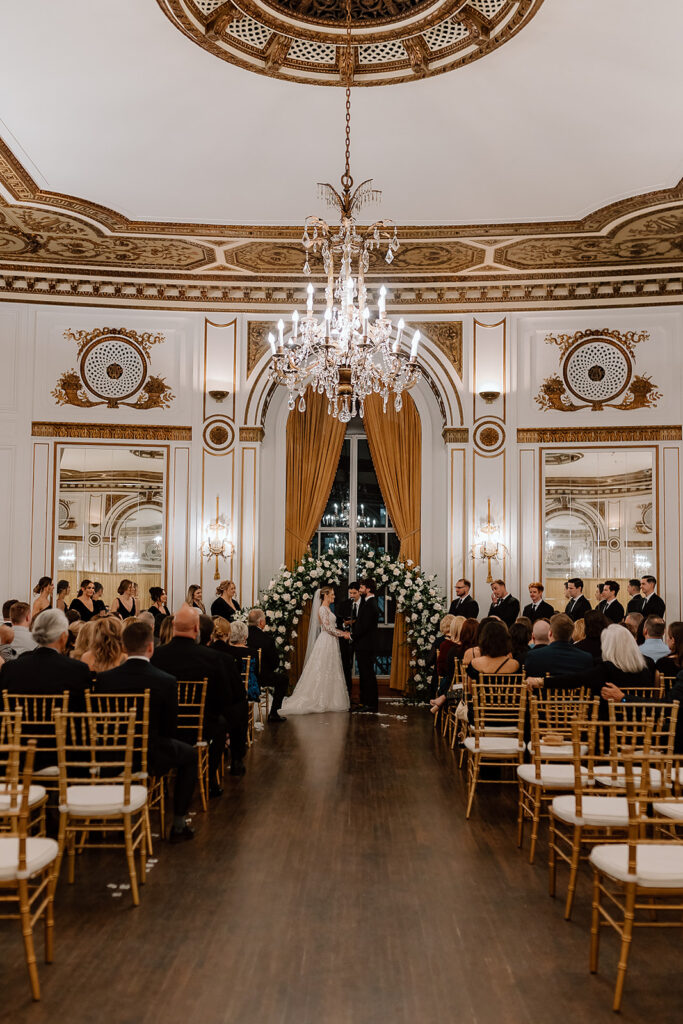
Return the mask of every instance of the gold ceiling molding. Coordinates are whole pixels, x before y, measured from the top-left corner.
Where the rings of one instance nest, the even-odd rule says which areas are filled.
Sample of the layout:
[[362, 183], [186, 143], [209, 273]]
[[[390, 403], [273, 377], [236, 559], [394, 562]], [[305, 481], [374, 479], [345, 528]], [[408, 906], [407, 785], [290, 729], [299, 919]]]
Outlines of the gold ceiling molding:
[[35, 437], [74, 437], [88, 439], [126, 439], [144, 441], [192, 441], [192, 427], [186, 426], [145, 425], [121, 424], [83, 423], [32, 421], [31, 435]]
[[419, 329], [421, 333], [433, 342], [447, 358], [461, 379], [463, 375], [463, 328], [462, 321], [433, 322], [429, 321], [412, 321], [410, 326], [415, 329]]
[[517, 429], [517, 444], [527, 444], [567, 443], [640, 442], [679, 441], [683, 439], [682, 426], [624, 427], [521, 428]]
[[254, 442], [259, 443], [263, 441], [265, 435], [265, 431], [263, 427], [255, 427], [241, 426], [239, 429], [239, 442]]
[[351, 0], [351, 57], [345, 33], [346, 0], [240, 0], [157, 0], [159, 6], [176, 28], [209, 53], [235, 65], [257, 73], [309, 85], [346, 86], [372, 86], [393, 84], [444, 73], [478, 59], [509, 41], [536, 15], [544, 0]]
[[277, 323], [268, 321], [249, 321], [247, 335], [247, 377], [249, 377], [256, 366], [265, 353], [269, 350], [269, 344], [267, 338], [269, 332], [275, 333], [277, 330]]
[[446, 444], [467, 444], [469, 441], [469, 429], [461, 427], [457, 428], [451, 427], [447, 427], [443, 429], [442, 434], [443, 439]]

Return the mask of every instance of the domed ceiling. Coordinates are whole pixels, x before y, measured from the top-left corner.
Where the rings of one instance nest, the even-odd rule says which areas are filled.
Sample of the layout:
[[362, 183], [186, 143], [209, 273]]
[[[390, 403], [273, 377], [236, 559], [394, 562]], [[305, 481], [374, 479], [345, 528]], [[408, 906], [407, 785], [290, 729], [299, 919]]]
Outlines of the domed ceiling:
[[352, 59], [348, 60], [347, 0], [203, 0], [157, 0], [161, 8], [178, 28], [209, 52], [229, 62], [261, 74], [303, 83], [338, 86], [385, 85], [441, 74], [478, 59], [507, 42], [532, 19], [544, 0], [350, 0], [350, 42]]

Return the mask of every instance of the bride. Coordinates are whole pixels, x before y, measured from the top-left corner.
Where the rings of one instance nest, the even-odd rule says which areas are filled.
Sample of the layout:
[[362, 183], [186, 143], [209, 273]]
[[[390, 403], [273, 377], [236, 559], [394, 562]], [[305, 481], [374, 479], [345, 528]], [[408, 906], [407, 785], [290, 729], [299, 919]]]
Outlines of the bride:
[[281, 709], [283, 716], [290, 715], [349, 710], [349, 699], [342, 664], [338, 638], [350, 639], [350, 634], [336, 628], [336, 617], [330, 606], [334, 598], [333, 587], [326, 586], [316, 592], [313, 601], [304, 669], [291, 696], [284, 700]]

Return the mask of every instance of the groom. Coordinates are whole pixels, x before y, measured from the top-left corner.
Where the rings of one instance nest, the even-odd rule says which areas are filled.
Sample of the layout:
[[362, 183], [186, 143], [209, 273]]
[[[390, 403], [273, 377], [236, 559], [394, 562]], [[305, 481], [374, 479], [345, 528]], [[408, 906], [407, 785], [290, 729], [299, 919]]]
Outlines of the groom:
[[351, 639], [356, 658], [359, 675], [360, 705], [352, 710], [378, 712], [378, 689], [375, 671], [375, 664], [379, 635], [379, 611], [375, 595], [376, 589], [375, 580], [365, 579], [358, 585], [361, 598], [356, 619], [352, 624]]

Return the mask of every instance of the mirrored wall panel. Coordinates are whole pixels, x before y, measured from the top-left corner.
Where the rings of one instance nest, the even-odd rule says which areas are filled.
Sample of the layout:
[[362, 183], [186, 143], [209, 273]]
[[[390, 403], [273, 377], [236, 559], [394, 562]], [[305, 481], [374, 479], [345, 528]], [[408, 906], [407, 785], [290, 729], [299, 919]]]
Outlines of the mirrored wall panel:
[[543, 552], [543, 578], [546, 585], [546, 598], [558, 609], [564, 607], [564, 581], [575, 575], [585, 580], [584, 592], [593, 605], [596, 584], [610, 578], [620, 583], [624, 592], [628, 579], [657, 571], [656, 529], [656, 457], [654, 449], [556, 449], [543, 451], [544, 511]]
[[75, 597], [79, 581], [85, 577], [101, 582], [104, 588], [104, 600], [108, 606], [116, 594], [119, 582], [125, 578], [137, 583], [141, 607], [149, 607], [148, 587], [163, 585], [164, 545], [166, 526], [166, 453], [165, 449], [76, 443], [57, 446], [56, 456], [56, 512], [54, 578], [69, 580], [71, 587], [71, 597]]

